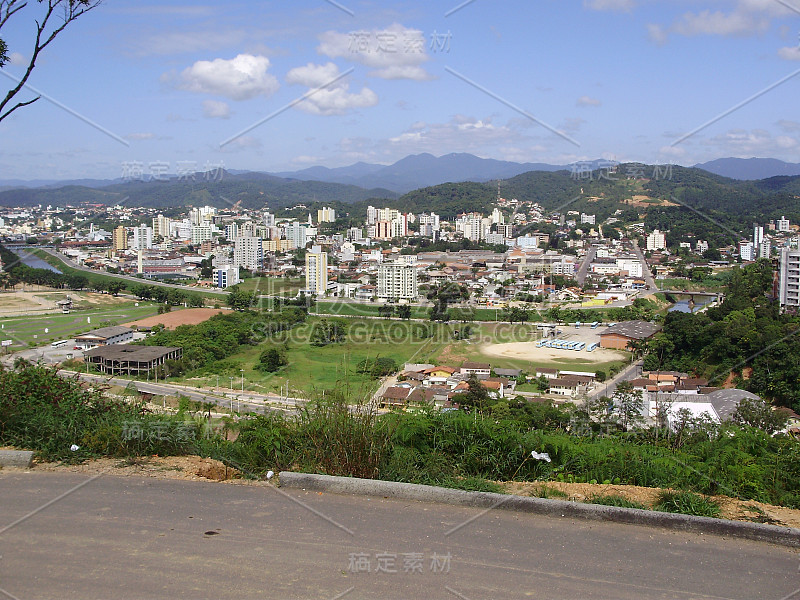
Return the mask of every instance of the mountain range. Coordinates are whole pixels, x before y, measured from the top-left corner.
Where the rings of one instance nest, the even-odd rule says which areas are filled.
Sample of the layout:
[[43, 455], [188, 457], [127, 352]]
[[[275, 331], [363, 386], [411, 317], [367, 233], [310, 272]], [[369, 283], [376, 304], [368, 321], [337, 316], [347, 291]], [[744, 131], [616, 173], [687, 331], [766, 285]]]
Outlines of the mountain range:
[[709, 162], [693, 165], [696, 167], [721, 176], [739, 180], [759, 180], [779, 176], [795, 176], [800, 175], [800, 163], [788, 163], [780, 160], [769, 158], [721, 158]]

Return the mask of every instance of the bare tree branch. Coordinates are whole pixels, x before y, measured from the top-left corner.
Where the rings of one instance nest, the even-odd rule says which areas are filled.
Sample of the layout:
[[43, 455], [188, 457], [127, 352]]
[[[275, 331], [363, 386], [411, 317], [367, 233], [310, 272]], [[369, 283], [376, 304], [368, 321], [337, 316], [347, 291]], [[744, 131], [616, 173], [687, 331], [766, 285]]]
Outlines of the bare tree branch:
[[[36, 35], [33, 49], [24, 74], [19, 80], [16, 86], [9, 90], [5, 97], [0, 103], [0, 122], [16, 110], [29, 105], [39, 99], [38, 97], [29, 101], [19, 102], [9, 109], [5, 109], [25, 86], [35, 66], [40, 53], [71, 23], [87, 12], [97, 7], [103, 0], [46, 0], [46, 10], [41, 20], [36, 20]], [[28, 5], [28, 1], [12, 0], [0, 0], [0, 30], [14, 14]], [[63, 9], [63, 15], [55, 27], [49, 30], [48, 25], [58, 9]], [[37, 0], [38, 4], [45, 5], [45, 0]]]

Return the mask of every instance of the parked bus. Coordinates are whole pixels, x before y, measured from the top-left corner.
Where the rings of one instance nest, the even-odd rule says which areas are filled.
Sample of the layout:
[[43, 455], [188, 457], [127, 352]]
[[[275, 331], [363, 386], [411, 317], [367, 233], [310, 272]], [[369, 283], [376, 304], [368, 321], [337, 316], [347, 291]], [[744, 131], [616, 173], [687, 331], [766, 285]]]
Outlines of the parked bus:
[[60, 340], [62, 341], [57, 341], [52, 343], [51, 346], [54, 348], [60, 347], [68, 344], [70, 340]]
[[586, 343], [584, 342], [580, 342], [575, 348], [576, 351], [580, 351], [584, 349], [586, 347]]
[[587, 349], [588, 352], [591, 352], [595, 350], [599, 345], [598, 343], [592, 343]]
[[594, 322], [591, 324], [591, 328], [594, 329], [598, 327], [600, 323], [598, 322]]

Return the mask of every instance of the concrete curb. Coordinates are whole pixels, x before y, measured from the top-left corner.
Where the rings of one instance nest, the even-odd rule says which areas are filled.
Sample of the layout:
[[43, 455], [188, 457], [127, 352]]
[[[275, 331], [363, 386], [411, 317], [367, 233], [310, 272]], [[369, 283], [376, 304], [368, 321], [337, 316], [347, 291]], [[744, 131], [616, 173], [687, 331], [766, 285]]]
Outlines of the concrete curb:
[[385, 481], [289, 472], [280, 472], [278, 477], [281, 488], [302, 489], [334, 493], [384, 497], [425, 502], [435, 502], [475, 508], [509, 510], [558, 517], [565, 517], [639, 525], [705, 534], [719, 535], [770, 543], [796, 548], [800, 546], [800, 529], [652, 511], [587, 504], [578, 502], [508, 495], [484, 492], [472, 492], [431, 486]]
[[29, 468], [32, 464], [34, 453], [30, 451], [4, 450], [0, 450], [0, 467]]

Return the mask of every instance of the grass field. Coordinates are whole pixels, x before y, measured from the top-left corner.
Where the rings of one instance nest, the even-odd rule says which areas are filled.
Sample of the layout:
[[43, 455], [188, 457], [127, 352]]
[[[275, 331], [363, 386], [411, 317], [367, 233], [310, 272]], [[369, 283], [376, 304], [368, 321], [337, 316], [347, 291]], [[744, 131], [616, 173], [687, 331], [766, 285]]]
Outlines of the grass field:
[[246, 279], [238, 285], [239, 289], [250, 292], [255, 292], [262, 295], [296, 296], [298, 291], [305, 286], [305, 280], [302, 278], [284, 278], [262, 277], [254, 277]]
[[[354, 391], [374, 392], [378, 385], [378, 381], [356, 371], [361, 360], [379, 357], [393, 358], [400, 366], [407, 362], [426, 362], [433, 359], [451, 340], [453, 327], [446, 325], [424, 325], [419, 323], [365, 319], [348, 319], [348, 334], [346, 343], [315, 347], [308, 342], [317, 318], [310, 318], [307, 323], [293, 330], [285, 344], [289, 365], [274, 374], [261, 372], [254, 368], [261, 353], [267, 346], [248, 347], [226, 359], [209, 366], [185, 381], [215, 386], [218, 373], [220, 385], [228, 387], [231, 383], [229, 377], [234, 377], [232, 384], [235, 391], [237, 381], [242, 382], [240, 369], [244, 369], [245, 389], [260, 392], [278, 392], [288, 379], [291, 390], [307, 395], [314, 391], [334, 389], [338, 383], [348, 382]], [[419, 335], [422, 329], [430, 327], [435, 337], [429, 338]]]
[[[70, 338], [79, 333], [100, 327], [101, 323], [112, 322], [117, 324], [157, 314], [157, 306], [152, 303], [139, 303], [138, 307], [131, 301], [117, 306], [76, 311], [69, 314], [59, 314], [5, 318], [1, 321], [0, 338], [14, 340], [10, 350], [19, 349], [28, 346], [38, 346], [47, 344], [59, 339]], [[91, 319], [91, 323], [87, 323], [87, 318]]]

